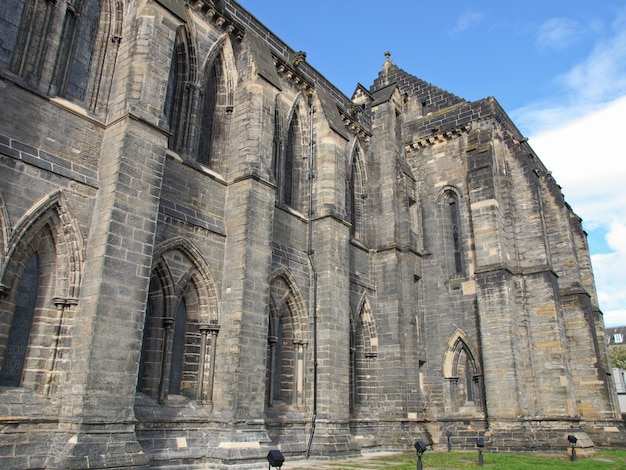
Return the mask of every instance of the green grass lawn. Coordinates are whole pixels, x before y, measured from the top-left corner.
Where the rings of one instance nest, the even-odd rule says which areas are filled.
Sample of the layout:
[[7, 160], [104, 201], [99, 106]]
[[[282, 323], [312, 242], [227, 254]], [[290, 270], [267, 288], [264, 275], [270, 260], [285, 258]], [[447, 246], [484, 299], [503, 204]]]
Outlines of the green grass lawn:
[[[484, 468], [514, 470], [557, 469], [592, 470], [607, 470], [626, 469], [626, 450], [603, 450], [590, 457], [580, 457], [574, 462], [570, 460], [568, 454], [549, 456], [501, 454], [483, 452]], [[478, 452], [425, 452], [422, 458], [423, 469], [471, 469], [478, 468]], [[416, 470], [417, 454], [404, 454], [399, 456], [383, 458], [379, 460], [391, 463], [387, 468], [399, 470]]]

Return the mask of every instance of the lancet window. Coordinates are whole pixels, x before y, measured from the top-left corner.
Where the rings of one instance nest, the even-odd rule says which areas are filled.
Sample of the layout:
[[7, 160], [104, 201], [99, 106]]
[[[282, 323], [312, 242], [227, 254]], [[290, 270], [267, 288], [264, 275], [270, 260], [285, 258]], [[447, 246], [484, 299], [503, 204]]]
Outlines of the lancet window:
[[350, 322], [350, 373], [349, 377], [350, 393], [350, 408], [351, 412], [355, 412], [367, 405], [371, 390], [375, 388], [371, 372], [371, 362], [378, 354], [376, 327], [369, 302], [365, 298], [362, 302], [357, 315], [351, 315]]
[[269, 407], [284, 405], [301, 405], [305, 403], [306, 365], [307, 339], [306, 334], [306, 318], [300, 293], [288, 276], [278, 276], [272, 284], [272, 301], [268, 326], [268, 335], [266, 381], [266, 403]]
[[449, 383], [450, 401], [451, 407], [454, 411], [458, 411], [467, 408], [483, 410], [482, 389], [482, 375], [481, 368], [476, 355], [476, 348], [472, 344], [464, 333], [459, 330], [453, 336], [450, 342], [444, 358], [444, 375], [447, 379]]
[[59, 383], [61, 355], [59, 351], [70, 346], [62, 335], [67, 310], [76, 306], [82, 265], [82, 239], [76, 223], [61, 203], [64, 199], [60, 191], [45, 197], [40, 204], [34, 206], [14, 228], [7, 243], [7, 257], [4, 264], [0, 265], [0, 285], [5, 294], [0, 297], [0, 385], [10, 387], [24, 387], [40, 393], [52, 393]]
[[350, 225], [350, 232], [351, 238], [363, 242], [365, 230], [365, 204], [367, 196], [365, 185], [365, 168], [360, 150], [355, 149], [352, 155], [347, 181], [346, 198], [346, 209]]
[[296, 107], [290, 117], [284, 141], [281, 158], [279, 158], [278, 172], [279, 186], [279, 197], [282, 204], [291, 208], [297, 211], [305, 211], [306, 190], [307, 176], [307, 163], [302, 124], [302, 120]]
[[181, 395], [191, 400], [212, 404], [212, 396], [217, 335], [220, 329], [217, 321], [215, 292], [211, 280], [207, 276], [206, 270], [196, 264], [187, 251], [175, 249], [162, 254], [153, 272], [151, 279], [149, 299], [146, 309], [146, 317], [137, 390], [165, 403], [171, 395]]
[[71, 0], [60, 2], [53, 0], [8, 0], [6, 20], [0, 26], [0, 67], [19, 77], [31, 86], [50, 96], [60, 96], [81, 104], [93, 111], [97, 111], [106, 97], [110, 81], [102, 78], [110, 77], [121, 35], [121, 15], [122, 9], [120, 0]]
[[449, 271], [452, 276], [459, 276], [464, 273], [463, 254], [463, 245], [459, 201], [458, 195], [454, 190], [450, 189], [444, 192], [442, 200], [442, 218], [444, 222], [444, 234], [443, 241], [445, 245], [444, 248], [446, 259], [446, 264], [450, 267]]

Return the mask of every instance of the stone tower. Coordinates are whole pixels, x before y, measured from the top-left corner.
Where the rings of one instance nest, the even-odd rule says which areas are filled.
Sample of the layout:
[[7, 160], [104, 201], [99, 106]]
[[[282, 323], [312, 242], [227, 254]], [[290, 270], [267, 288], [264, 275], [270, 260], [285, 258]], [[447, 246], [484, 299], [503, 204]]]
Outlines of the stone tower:
[[346, 97], [307, 63], [305, 53], [294, 51], [233, 0], [5, 0], [0, 9], [0, 285], [0, 464], [4, 468], [52, 469], [175, 466], [193, 468], [265, 468], [268, 450], [278, 448], [289, 458], [333, 458], [367, 452], [410, 449], [416, 438], [444, 446], [448, 430], [456, 447], [474, 446], [477, 436], [499, 450], [563, 449], [571, 433], [586, 447], [624, 444], [624, 429], [618, 416], [585, 233], [553, 178], [493, 97], [471, 103], [412, 76], [394, 64], [389, 53], [371, 88], [358, 85], [352, 97]]

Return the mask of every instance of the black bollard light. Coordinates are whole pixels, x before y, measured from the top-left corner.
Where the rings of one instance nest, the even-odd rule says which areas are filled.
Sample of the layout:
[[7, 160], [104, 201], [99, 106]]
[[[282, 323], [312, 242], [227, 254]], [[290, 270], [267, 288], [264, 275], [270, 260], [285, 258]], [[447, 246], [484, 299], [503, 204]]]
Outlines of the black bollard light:
[[417, 464], [417, 470], [422, 470], [422, 455], [427, 449], [427, 445], [423, 441], [419, 440], [414, 445], [417, 452], [418, 457]]
[[451, 451], [451, 440], [450, 440], [452, 433], [450, 430], [447, 430], [445, 434], [447, 438], [447, 450], [449, 454]]
[[568, 441], [571, 445], [571, 461], [577, 461], [576, 448], [577, 439], [576, 436], [572, 435], [568, 435], [567, 437]]
[[267, 456], [267, 459], [270, 466], [269, 468], [281, 468], [285, 460], [283, 454], [278, 450], [270, 450]]
[[478, 460], [478, 466], [484, 466], [483, 458], [483, 454], [482, 451], [484, 447], [484, 438], [477, 438], [476, 444], [478, 448], [479, 453]]

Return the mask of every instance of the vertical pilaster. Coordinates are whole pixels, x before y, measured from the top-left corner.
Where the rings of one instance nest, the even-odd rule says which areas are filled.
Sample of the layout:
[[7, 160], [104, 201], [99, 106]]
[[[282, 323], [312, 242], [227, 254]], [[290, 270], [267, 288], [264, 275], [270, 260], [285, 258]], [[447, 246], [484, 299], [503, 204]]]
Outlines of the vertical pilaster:
[[271, 261], [271, 242], [274, 202], [274, 188], [253, 178], [246, 178], [231, 185], [228, 192], [226, 213], [228, 237], [226, 246], [223, 297], [223, 318], [221, 327], [219, 368], [216, 387], [220, 405], [216, 412], [232, 415], [236, 419], [259, 420], [263, 419], [265, 390], [265, 367], [269, 314], [269, 284]]
[[312, 454], [325, 455], [356, 450], [355, 444], [351, 440], [348, 426], [349, 404], [350, 319], [348, 261], [349, 227], [335, 218], [329, 216], [313, 221], [313, 241], [314, 261], [318, 273], [317, 292], [317, 341], [318, 345], [317, 358], [318, 365], [317, 408], [317, 419], [315, 436], [312, 448]]
[[470, 217], [472, 221], [472, 234], [474, 238], [478, 312], [482, 350], [486, 405], [488, 416], [493, 419], [510, 419], [529, 413], [531, 405], [527, 400], [536, 395], [536, 391], [527, 389], [533, 386], [530, 377], [524, 377], [525, 371], [531, 376], [534, 372], [531, 357], [527, 315], [522, 306], [518, 307], [515, 301], [523, 295], [523, 287], [517, 283], [511, 270], [506, 237], [506, 220], [503, 216], [504, 201], [500, 201], [500, 195], [494, 173], [494, 160], [497, 151], [501, 151], [496, 142], [491, 140], [491, 133], [476, 128], [468, 135], [466, 152], [468, 171], [467, 175]]
[[94, 466], [110, 467], [112, 460], [130, 467], [145, 465], [147, 461], [136, 441], [132, 424], [134, 397], [155, 235], [165, 154], [160, 150], [166, 141], [164, 135], [148, 123], [127, 116], [106, 129], [101, 156], [100, 189], [97, 196], [86, 258], [82, 292], [72, 333], [75, 340], [71, 353], [71, 382], [58, 387], [64, 399], [62, 411], [69, 421], [63, 427], [69, 437], [50, 468], [71, 468], [80, 464], [90, 452], [89, 448], [98, 449], [98, 456], [91, 456]]
[[222, 312], [219, 345], [215, 366], [213, 415], [215, 420], [233, 424], [231, 431], [220, 434], [220, 458], [227, 459], [238, 453], [239, 457], [260, 456], [259, 442], [268, 440], [264, 427], [266, 361], [267, 356], [271, 263], [271, 239], [274, 220], [275, 186], [267, 180], [271, 158], [272, 126], [276, 90], [256, 77], [241, 86], [232, 117], [232, 133], [239, 137], [229, 142], [228, 159], [232, 181], [228, 187], [225, 205], [225, 223], [227, 235], [225, 250], [222, 289]]

